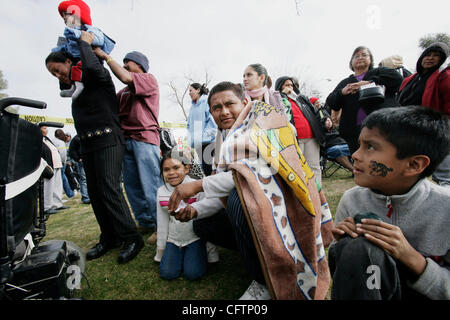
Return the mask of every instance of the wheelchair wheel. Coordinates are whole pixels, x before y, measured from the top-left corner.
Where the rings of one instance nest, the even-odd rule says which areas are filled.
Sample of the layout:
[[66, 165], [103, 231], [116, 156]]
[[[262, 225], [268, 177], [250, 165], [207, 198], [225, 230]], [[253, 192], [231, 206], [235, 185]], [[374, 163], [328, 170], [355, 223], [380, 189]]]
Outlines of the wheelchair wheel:
[[85, 255], [80, 247], [74, 243], [70, 241], [66, 241], [68, 252], [69, 261], [70, 261], [72, 265], [77, 265], [80, 269], [81, 273], [84, 273], [86, 264], [86, 260]]
[[70, 265], [75, 265], [79, 267], [82, 274], [84, 272], [86, 264], [86, 260], [85, 255], [80, 247], [73, 242], [72, 241], [64, 240], [51, 240], [44, 242], [50, 244], [54, 242], [66, 241], [67, 251], [67, 256], [69, 264]]

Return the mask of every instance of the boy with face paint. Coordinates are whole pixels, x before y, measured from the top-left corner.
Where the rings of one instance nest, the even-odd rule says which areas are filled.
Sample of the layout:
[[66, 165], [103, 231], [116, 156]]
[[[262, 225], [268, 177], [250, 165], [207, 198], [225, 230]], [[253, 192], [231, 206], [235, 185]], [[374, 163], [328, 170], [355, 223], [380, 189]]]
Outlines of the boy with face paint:
[[[448, 217], [450, 204], [450, 189], [436, 185], [427, 178], [448, 153], [450, 146], [449, 125], [447, 117], [425, 107], [409, 106], [410, 107], [387, 108], [374, 112], [365, 119], [359, 139], [360, 147], [353, 155], [355, 182], [357, 186], [345, 192], [338, 206], [333, 234], [335, 239], [329, 250], [329, 263], [333, 280], [332, 299], [450, 299], [450, 239], [448, 232], [450, 225]], [[358, 213], [374, 213], [379, 219], [362, 219], [361, 223], [356, 223], [354, 218]]]

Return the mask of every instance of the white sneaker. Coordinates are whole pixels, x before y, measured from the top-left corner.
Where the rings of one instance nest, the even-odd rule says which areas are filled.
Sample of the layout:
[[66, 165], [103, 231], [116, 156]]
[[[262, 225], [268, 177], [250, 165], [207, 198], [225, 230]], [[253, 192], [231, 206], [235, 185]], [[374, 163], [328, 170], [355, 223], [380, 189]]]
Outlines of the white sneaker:
[[79, 95], [80, 95], [84, 88], [84, 84], [82, 82], [74, 81], [75, 89], [72, 95], [72, 100], [73, 100], [77, 99]]
[[252, 281], [252, 282], [245, 292], [239, 299], [240, 300], [269, 300], [271, 299], [270, 294], [268, 290], [265, 285], [263, 285], [255, 281]]
[[213, 244], [209, 242], [206, 243], [207, 255], [208, 260], [207, 258], [208, 263], [215, 263], [219, 261], [219, 253], [217, 247]]
[[72, 97], [73, 94], [75, 90], [75, 86], [73, 83], [69, 89], [61, 90], [60, 92], [60, 96], [63, 97]]

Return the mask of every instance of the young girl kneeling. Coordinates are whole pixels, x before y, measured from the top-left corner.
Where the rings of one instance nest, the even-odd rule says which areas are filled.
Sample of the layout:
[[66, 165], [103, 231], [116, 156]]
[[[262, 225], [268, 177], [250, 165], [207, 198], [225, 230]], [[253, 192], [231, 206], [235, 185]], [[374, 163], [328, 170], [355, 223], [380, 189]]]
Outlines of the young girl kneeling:
[[[200, 278], [206, 273], [207, 259], [207, 253], [205, 241], [201, 240], [194, 232], [193, 227], [193, 220], [182, 222], [178, 220], [168, 212], [168, 205], [169, 199], [176, 186], [180, 184], [195, 181], [188, 176], [190, 168], [190, 159], [187, 153], [173, 150], [166, 153], [161, 160], [161, 171], [165, 184], [158, 189], [157, 198], [158, 198], [157, 209], [157, 249], [155, 261], [160, 261], [160, 276], [164, 279], [168, 280], [178, 278], [183, 271], [184, 277], [190, 280], [195, 280]], [[189, 199], [187, 203], [182, 202], [183, 206], [192, 206], [191, 210], [195, 210], [195, 215], [199, 218], [208, 216], [213, 214], [222, 208], [221, 200], [217, 199], [204, 199], [204, 194], [200, 193]], [[202, 204], [197, 206], [201, 200]]]

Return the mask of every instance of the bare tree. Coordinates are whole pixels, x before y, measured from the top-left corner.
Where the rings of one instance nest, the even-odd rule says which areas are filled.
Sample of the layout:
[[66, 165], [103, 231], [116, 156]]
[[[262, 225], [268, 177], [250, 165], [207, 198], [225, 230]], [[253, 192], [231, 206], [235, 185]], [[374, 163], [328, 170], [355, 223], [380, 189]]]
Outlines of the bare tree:
[[300, 79], [294, 76], [292, 77], [300, 91], [300, 93], [308, 97], [313, 97], [321, 98], [322, 95], [320, 91], [316, 88], [314, 84], [311, 80], [300, 78]]
[[[185, 104], [185, 100], [191, 84], [199, 81], [194, 80], [193, 74], [185, 74], [184, 76], [183, 85], [178, 85], [175, 80], [171, 80], [167, 85], [169, 86], [171, 94], [170, 95], [171, 99], [179, 105], [182, 110], [184, 117], [187, 122], [188, 115], [186, 111]], [[204, 82], [202, 82], [206, 87], [210, 84], [211, 80], [212, 80], [207, 69], [205, 67], [204, 76]]]
[[[8, 83], [6, 79], [4, 79], [3, 74], [3, 73], [0, 69], [0, 91], [6, 90], [8, 87]], [[3, 93], [0, 93], [0, 99], [7, 97], [7, 94]]]
[[[200, 83], [205, 84], [205, 88], [206, 86], [207, 88], [211, 81], [211, 78], [209, 77], [209, 73], [207, 69], [205, 67], [204, 73], [204, 77], [205, 81]], [[192, 76], [190, 74], [189, 76], [185, 76], [185, 78], [190, 84], [193, 83], [200, 82], [195, 80], [194, 80]]]
[[171, 92], [171, 97], [181, 108], [186, 121], [187, 121], [187, 114], [184, 105], [185, 98], [187, 93], [189, 89], [189, 85], [187, 85], [184, 89], [184, 91], [179, 90], [178, 86], [175, 84], [173, 80], [172, 80], [167, 84], [170, 88]]
[[424, 36], [419, 39], [419, 47], [424, 50], [425, 49], [435, 42], [441, 42], [446, 43], [449, 47], [450, 45], [450, 35], [446, 33], [437, 33], [433, 34], [428, 34]]
[[294, 79], [295, 85], [300, 89], [300, 93], [308, 97], [314, 96], [320, 98], [324, 95], [323, 94], [320, 89], [321, 87], [321, 81], [331, 81], [331, 79], [317, 79], [317, 75], [312, 72], [310, 66], [302, 65], [293, 65], [285, 63], [283, 64], [275, 65], [270, 72], [270, 76], [275, 84], [277, 78], [281, 76], [288, 76]]

